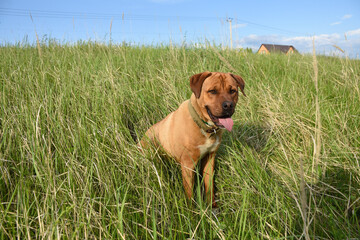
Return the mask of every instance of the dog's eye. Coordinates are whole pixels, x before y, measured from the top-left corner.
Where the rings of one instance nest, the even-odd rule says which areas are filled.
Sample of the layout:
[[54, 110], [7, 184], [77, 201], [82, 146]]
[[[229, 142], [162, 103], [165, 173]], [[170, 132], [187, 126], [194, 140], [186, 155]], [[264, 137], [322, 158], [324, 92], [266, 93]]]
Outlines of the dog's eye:
[[233, 94], [237, 92], [237, 90], [233, 89], [231, 89], [230, 92], [230, 94]]
[[217, 94], [217, 90], [213, 89], [214, 90], [209, 90], [208, 93], [213, 94]]

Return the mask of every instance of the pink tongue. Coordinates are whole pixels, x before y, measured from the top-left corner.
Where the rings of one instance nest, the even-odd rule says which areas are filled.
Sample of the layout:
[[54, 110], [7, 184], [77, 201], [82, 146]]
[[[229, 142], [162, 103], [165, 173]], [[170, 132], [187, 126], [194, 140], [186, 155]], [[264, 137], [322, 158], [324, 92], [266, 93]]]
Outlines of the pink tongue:
[[233, 126], [233, 120], [230, 118], [219, 118], [219, 120], [220, 124], [224, 126], [228, 131], [231, 131]]

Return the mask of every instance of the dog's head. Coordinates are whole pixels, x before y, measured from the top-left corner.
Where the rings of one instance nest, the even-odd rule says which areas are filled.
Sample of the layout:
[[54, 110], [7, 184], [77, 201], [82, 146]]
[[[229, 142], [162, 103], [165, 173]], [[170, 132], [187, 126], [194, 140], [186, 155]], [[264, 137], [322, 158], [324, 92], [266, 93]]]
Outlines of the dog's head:
[[244, 96], [246, 96], [244, 89], [245, 85], [244, 81], [240, 76], [229, 73], [209, 72], [204, 72], [192, 76], [190, 79], [190, 85], [200, 107], [202, 115], [215, 124], [220, 127], [223, 127], [230, 131], [231, 131], [233, 123], [231, 117], [235, 111], [235, 107], [238, 101], [238, 90], [240, 90]]

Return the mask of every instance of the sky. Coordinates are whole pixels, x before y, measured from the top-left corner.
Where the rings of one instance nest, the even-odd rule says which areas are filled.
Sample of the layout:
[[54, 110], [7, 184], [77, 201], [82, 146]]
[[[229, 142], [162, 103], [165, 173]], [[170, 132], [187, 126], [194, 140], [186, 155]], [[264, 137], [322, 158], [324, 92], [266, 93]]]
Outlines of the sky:
[[[206, 43], [227, 47], [231, 47], [231, 39], [234, 48], [250, 48], [257, 51], [262, 43], [273, 44], [293, 45], [300, 53], [312, 53], [314, 39], [316, 51], [321, 54], [347, 56], [359, 59], [360, 51], [360, 0], [340, 0], [336, 1], [328, 0], [267, 1], [255, 0], [222, 1], [184, 0], [113, 0], [63, 0], [59, 1], [47, 0], [0, 0], [0, 44], [36, 43], [36, 33], [41, 41], [53, 39], [62, 44], [71, 44], [80, 41], [92, 41], [117, 44], [125, 42], [129, 44], [140, 45], [165, 45], [172, 44], [179, 45], [202, 46]], [[230, 36], [230, 24], [231, 28], [232, 38]]]

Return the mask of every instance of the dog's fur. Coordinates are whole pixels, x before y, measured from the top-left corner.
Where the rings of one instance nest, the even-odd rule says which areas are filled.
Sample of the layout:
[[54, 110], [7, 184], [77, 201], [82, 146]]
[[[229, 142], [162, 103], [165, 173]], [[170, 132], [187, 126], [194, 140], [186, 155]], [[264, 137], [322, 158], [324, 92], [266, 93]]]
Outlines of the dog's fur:
[[[193, 194], [194, 174], [194, 169], [201, 159], [206, 199], [214, 208], [217, 205], [215, 201], [214, 192], [214, 172], [215, 154], [219, 147], [224, 129], [219, 122], [219, 118], [228, 118], [233, 115], [238, 98], [238, 88], [245, 95], [244, 91], [245, 83], [241, 77], [230, 73], [208, 72], [204, 72], [195, 75], [190, 78], [190, 86], [193, 92], [191, 98], [182, 103], [177, 110], [171, 113], [165, 118], [148, 129], [144, 136], [140, 142], [140, 147], [146, 147], [149, 143], [162, 146], [166, 153], [176, 159], [181, 166], [183, 183], [186, 195], [190, 200]], [[202, 121], [206, 122], [211, 131], [206, 131], [199, 126], [195, 121], [192, 116], [189, 109], [189, 101]]]

